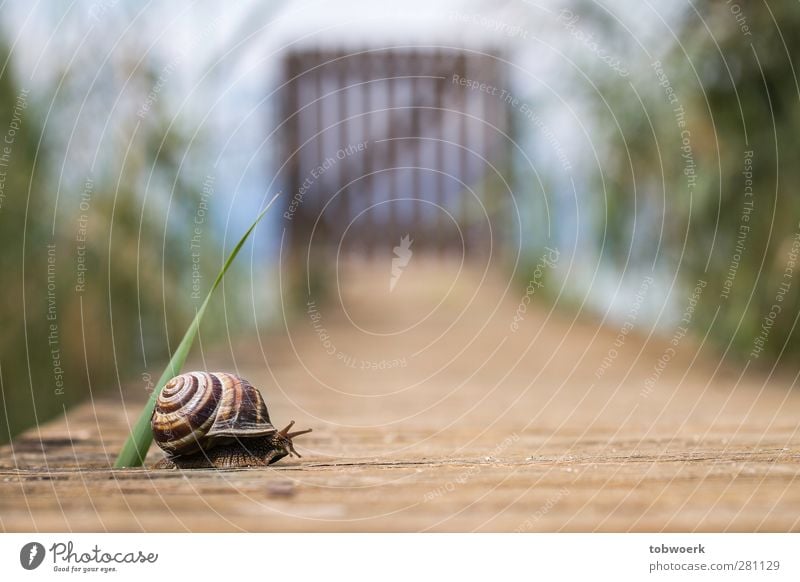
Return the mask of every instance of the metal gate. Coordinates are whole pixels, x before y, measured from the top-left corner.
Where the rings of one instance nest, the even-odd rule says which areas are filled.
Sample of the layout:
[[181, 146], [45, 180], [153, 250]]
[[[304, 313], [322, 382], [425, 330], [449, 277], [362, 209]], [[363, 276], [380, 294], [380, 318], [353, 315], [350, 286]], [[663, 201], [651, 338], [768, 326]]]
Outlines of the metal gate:
[[481, 54], [457, 50], [396, 48], [357, 52], [292, 52], [286, 57], [284, 94], [282, 169], [288, 189], [283, 216], [292, 249], [299, 251], [311, 246], [343, 254], [370, 256], [392, 252], [396, 246], [413, 245], [414, 251], [453, 254], [485, 254], [498, 239], [498, 220], [511, 199], [503, 177], [508, 169], [508, 119], [502, 72], [497, 60]]

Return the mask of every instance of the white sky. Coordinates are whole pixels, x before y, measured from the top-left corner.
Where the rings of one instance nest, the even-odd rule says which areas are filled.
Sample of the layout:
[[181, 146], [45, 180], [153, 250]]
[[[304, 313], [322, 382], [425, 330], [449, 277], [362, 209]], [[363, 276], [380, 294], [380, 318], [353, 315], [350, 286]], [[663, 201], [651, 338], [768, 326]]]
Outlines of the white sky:
[[[555, 134], [576, 161], [591, 159], [575, 117], [591, 124], [576, 92], [569, 59], [595, 73], [605, 66], [557, 20], [562, 9], [574, 9], [571, 2], [522, 0], [503, 2], [488, 0], [406, 0], [402, 1], [298, 0], [291, 2], [228, 2], [180, 0], [145, 4], [128, 0], [79, 1], [67, 4], [13, 0], [3, 5], [2, 24], [6, 38], [13, 46], [14, 62], [24, 86], [52, 89], [65, 71], [64, 88], [70, 87], [78, 98], [108, 60], [94, 91], [109, 91], [98, 99], [103, 103], [118, 100], [130, 66], [142, 55], [158, 71], [171, 62], [176, 64], [158, 100], [182, 110], [181, 119], [189, 128], [211, 112], [204, 125], [217, 144], [227, 144], [219, 160], [217, 188], [231, 210], [231, 231], [238, 232], [260, 202], [263, 186], [271, 174], [267, 161], [275, 152], [274, 140], [260, 150], [270, 106], [259, 105], [276, 81], [282, 52], [293, 46], [321, 46], [348, 49], [406, 44], [447, 45], [503, 52], [518, 68], [511, 67], [509, 87], [541, 108]], [[683, 4], [613, 0], [598, 7], [618, 22], [613, 37], [595, 28], [587, 17], [578, 23], [583, 34], [593, 34], [603, 49], [621, 57], [631, 69], [644, 69], [672, 43], [667, 23], [674, 23]], [[90, 119], [90, 124], [79, 128], [70, 147], [97, 147], [98, 119]], [[54, 110], [50, 125], [61, 140], [72, 131], [75, 112]], [[532, 130], [527, 143], [547, 166], [548, 146]], [[563, 222], [563, 239], [571, 240], [581, 225], [568, 216]], [[121, 106], [111, 126], [129, 121], [131, 113]], [[218, 60], [222, 62], [212, 77], [195, 86]], [[80, 184], [86, 172], [78, 167], [73, 178]], [[556, 179], [555, 188], [572, 197]], [[245, 112], [252, 114], [245, 125], [240, 124]], [[142, 97], [137, 91], [133, 104]]]

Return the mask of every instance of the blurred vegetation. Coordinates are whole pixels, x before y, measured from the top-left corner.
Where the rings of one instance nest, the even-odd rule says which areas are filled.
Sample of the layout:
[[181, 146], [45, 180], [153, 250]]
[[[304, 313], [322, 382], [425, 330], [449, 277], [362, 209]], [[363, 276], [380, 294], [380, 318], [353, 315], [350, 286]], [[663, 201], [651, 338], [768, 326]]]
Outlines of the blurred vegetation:
[[[9, 150], [0, 211], [0, 259], [5, 283], [0, 308], [4, 329], [0, 337], [0, 390], [4, 413], [0, 418], [0, 442], [8, 441], [17, 432], [62, 412], [66, 407], [134, 378], [141, 381], [143, 391], [151, 389], [164, 364], [200, 303], [191, 300], [192, 264], [190, 244], [204, 179], [187, 179], [178, 166], [188, 143], [179, 129], [167, 130], [167, 118], [156, 102], [143, 122], [130, 114], [108, 132], [98, 167], [92, 173], [87, 162], [59, 150], [57, 131], [42, 126], [44, 115], [41, 90], [24, 92], [9, 64], [0, 74], [0, 140], [4, 139], [13, 120], [18, 127]], [[219, 264], [220, 255], [210, 223], [203, 226], [201, 265], [205, 274]], [[144, 67], [131, 73], [147, 94], [155, 76]], [[74, 184], [59, 180], [58, 168], [63, 165], [85, 178]], [[66, 91], [55, 98], [54, 110], [79, 101]], [[84, 259], [85, 281], [82, 290], [78, 267]], [[1, 47], [0, 63], [7, 61], [8, 49]], [[201, 297], [209, 284], [203, 278]]]
[[[681, 44], [671, 43], [665, 55], [652, 55], [654, 61], [631, 78], [636, 94], [627, 81], [607, 73], [598, 83], [622, 129], [617, 129], [603, 103], [597, 103], [597, 118], [607, 120], [606, 164], [603, 170], [609, 195], [602, 219], [607, 222], [606, 248], [612, 260], [624, 262], [629, 252], [642, 262], [654, 261], [663, 217], [664, 229], [659, 261], [670, 273], [677, 269], [684, 288], [691, 289], [700, 278], [709, 282], [694, 320], [695, 329], [711, 329], [709, 341], [732, 356], [749, 355], [773, 304], [780, 303], [782, 309], [756, 362], [765, 363], [800, 352], [800, 340], [794, 327], [800, 306], [800, 263], [790, 278], [784, 277], [793, 238], [800, 230], [800, 198], [796, 193], [800, 170], [796, 160], [800, 145], [800, 91], [796, 59], [800, 52], [800, 13], [796, 2], [765, 5], [750, 2], [720, 3], [705, 1], [687, 9], [675, 33]], [[619, 25], [587, 4], [586, 11], [609, 32]], [[752, 152], [752, 196], [745, 196], [746, 179], [745, 152]], [[684, 107], [686, 128], [680, 127], [676, 108]], [[791, 284], [781, 299], [777, 299], [780, 284], [787, 281]], [[666, 85], [673, 88], [678, 101], [669, 104]], [[655, 60], [661, 61], [666, 81], [658, 76]], [[693, 163], [696, 183], [690, 186]]]

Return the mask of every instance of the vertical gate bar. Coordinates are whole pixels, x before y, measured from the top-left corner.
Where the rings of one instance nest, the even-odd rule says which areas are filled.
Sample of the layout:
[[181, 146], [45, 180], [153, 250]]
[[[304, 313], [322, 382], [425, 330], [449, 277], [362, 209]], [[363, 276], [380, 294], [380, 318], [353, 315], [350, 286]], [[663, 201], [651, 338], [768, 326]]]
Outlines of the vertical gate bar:
[[[421, 182], [425, 189], [419, 193], [427, 202], [436, 202], [435, 194], [437, 181], [435, 174], [435, 124], [437, 123], [438, 113], [434, 108], [436, 104], [436, 94], [440, 89], [441, 81], [437, 78], [441, 73], [433, 55], [429, 51], [424, 58], [426, 74], [432, 77], [423, 81], [424, 90], [420, 96], [425, 108], [420, 113], [420, 131], [424, 139], [421, 144], [420, 161], [425, 170], [420, 173]], [[428, 250], [433, 246], [434, 242], [432, 223], [431, 217], [438, 212], [431, 204], [421, 202], [419, 206], [422, 216], [422, 221], [425, 226], [422, 242]]]
[[[467, 169], [467, 146], [468, 105], [472, 97], [466, 90], [460, 90], [458, 94], [458, 104], [456, 140], [458, 145], [457, 156], [457, 167], [456, 176], [469, 187], [472, 186]], [[456, 205], [458, 210], [454, 214], [456, 219], [460, 224], [461, 231], [464, 238], [463, 249], [457, 247], [460, 241], [454, 236], [452, 243], [456, 252], [462, 252], [466, 255], [469, 254], [469, 246], [470, 218], [468, 210], [473, 204], [472, 196], [469, 190], [464, 186], [458, 185]], [[461, 77], [469, 78], [466, 55], [462, 51], [457, 58], [456, 70]]]
[[[284, 147], [284, 161], [287, 161], [289, 193], [285, 200], [288, 205], [300, 188], [300, 170], [299, 154], [296, 150], [300, 143], [299, 134], [299, 79], [294, 79], [300, 72], [297, 53], [291, 53], [287, 56], [286, 69], [287, 79], [293, 79], [287, 86], [285, 105], [283, 116], [286, 121], [286, 132], [287, 136]], [[297, 250], [298, 240], [297, 224], [293, 221], [285, 225], [288, 230], [287, 234], [288, 244], [287, 254], [290, 261]]]
[[[495, 123], [498, 129], [496, 132], [497, 146], [493, 149], [495, 157], [493, 163], [497, 169], [505, 174], [510, 171], [510, 159], [508, 155], [509, 147], [509, 140], [506, 136], [509, 131], [509, 107], [503, 101], [494, 101], [494, 107]], [[506, 215], [506, 210], [511, 207], [510, 201], [504, 196], [499, 196], [492, 206], [493, 213], [491, 217], [495, 241], [495, 252], [502, 252], [509, 242], [505, 225], [499, 223]], [[504, 69], [498, 65], [496, 58], [488, 57], [494, 85], [507, 88], [507, 81], [503, 73]], [[505, 179], [511, 184], [510, 177]]]
[[[488, 231], [487, 224], [489, 209], [492, 203], [488, 180], [491, 174], [490, 168], [484, 159], [488, 161], [488, 149], [484, 138], [485, 134], [486, 110], [488, 102], [500, 102], [500, 97], [482, 93], [472, 96], [468, 113], [474, 117], [470, 120], [470, 128], [468, 141], [472, 151], [468, 156], [475, 168], [475, 171], [468, 171], [476, 199], [472, 207], [474, 211], [469, 232], [470, 253], [477, 258], [482, 258], [488, 249], [483, 233]], [[472, 55], [468, 62], [469, 75], [482, 81], [491, 82], [492, 78], [484, 64], [484, 56]]]
[[[312, 73], [314, 81], [313, 87], [314, 91], [312, 98], [316, 101], [314, 107], [315, 122], [312, 135], [316, 135], [312, 148], [316, 159], [312, 161], [312, 167], [321, 166], [326, 157], [325, 144], [325, 128], [324, 105], [322, 97], [324, 93], [324, 66], [320, 66], [324, 63], [325, 54], [320, 50], [315, 50], [313, 54], [313, 63], [311, 67], [315, 67]], [[320, 218], [319, 225], [324, 226], [324, 217], [319, 217], [325, 202], [325, 194], [323, 190], [324, 174], [315, 179], [314, 190], [314, 199], [316, 214], [312, 219]]]
[[[435, 152], [434, 157], [436, 174], [434, 200], [437, 206], [434, 211], [435, 216], [432, 247], [436, 250], [436, 254], [441, 254], [444, 242], [442, 227], [444, 222], [443, 212], [438, 208], [445, 205], [445, 196], [446, 178], [444, 174], [446, 167], [444, 140], [446, 139], [445, 128], [445, 120], [448, 116], [444, 110], [444, 93], [447, 89], [445, 82], [439, 81], [436, 88], [434, 109], [436, 116], [434, 128]], [[437, 68], [445, 78], [450, 78], [451, 75], [447, 67], [447, 61], [441, 49], [436, 48], [434, 59]]]
[[[501, 122], [505, 132], [509, 134], [510, 138], [503, 138], [502, 147], [498, 149], [502, 158], [502, 166], [505, 168], [506, 180], [509, 184], [514, 184], [513, 171], [512, 140], [516, 141], [518, 137], [515, 133], [515, 128], [512, 124], [511, 117], [511, 109], [503, 103], [500, 107]], [[499, 228], [503, 233], [510, 233], [513, 231], [508, 228], [509, 223], [507, 221], [513, 206], [510, 198], [505, 197], [501, 200], [502, 204], [498, 205], [497, 214], [497, 220]], [[494, 67], [497, 71], [498, 76], [504, 85], [508, 83], [507, 69], [500, 66], [499, 61], [494, 61]], [[504, 241], [500, 241], [506, 246], [498, 250], [504, 251], [510, 247], [511, 239], [507, 234]]]
[[[464, 240], [465, 252], [473, 258], [476, 254], [476, 240], [475, 235], [483, 216], [481, 209], [481, 204], [486, 204], [486, 199], [484, 191], [485, 167], [480, 161], [478, 147], [475, 139], [476, 119], [480, 114], [478, 109], [482, 98], [482, 93], [475, 94], [471, 93], [466, 96], [463, 110], [464, 122], [462, 142], [463, 148], [461, 161], [462, 171], [462, 178], [469, 186], [469, 190], [464, 191], [466, 211], [465, 215]], [[476, 62], [479, 57], [473, 54], [466, 54], [464, 77], [483, 81], [482, 76]]]
[[[373, 193], [376, 182], [373, 174], [375, 153], [375, 136], [373, 131], [374, 123], [372, 110], [373, 104], [372, 62], [373, 58], [370, 52], [361, 55], [362, 64], [360, 68], [363, 72], [362, 99], [364, 110], [363, 124], [365, 137], [369, 142], [364, 159], [364, 189], [356, 208], [356, 215], [368, 207], [373, 202]], [[369, 256], [371, 243], [371, 233], [367, 223], [368, 216], [362, 215], [352, 227], [358, 231], [354, 232], [360, 243], [361, 249], [365, 255]]]
[[[360, 142], [367, 141], [367, 148], [363, 155], [359, 155], [357, 169], [359, 181], [352, 189], [348, 197], [350, 210], [349, 221], [353, 221], [363, 206], [366, 195], [369, 189], [369, 180], [367, 176], [371, 151], [374, 145], [369, 134], [367, 125], [368, 95], [368, 88], [366, 84], [368, 80], [368, 74], [365, 69], [366, 55], [360, 54], [350, 58], [350, 65], [358, 85], [352, 89], [351, 95], [358, 96], [355, 100], [357, 106], [354, 110], [354, 115], [357, 115], [357, 125], [356, 140]], [[362, 252], [363, 242], [360, 232], [361, 225], [354, 221], [351, 227], [349, 235], [352, 242], [351, 248], [357, 254]]]
[[[300, 54], [300, 105], [304, 108], [299, 117], [299, 153], [298, 162], [300, 166], [300, 179], [304, 180], [310, 176], [309, 172], [315, 161], [315, 143], [309, 140], [313, 135], [317, 123], [315, 107], [312, 102], [315, 97], [315, 92], [314, 72], [309, 70], [313, 67], [314, 56], [312, 52], [305, 51]], [[301, 205], [295, 219], [303, 234], [302, 246], [300, 250], [302, 254], [300, 265], [305, 264], [306, 255], [310, 250], [314, 211], [314, 201], [316, 197], [315, 185], [311, 185], [306, 191]]]
[[[343, 49], [338, 55], [339, 59], [336, 64], [336, 87], [338, 91], [335, 97], [336, 106], [335, 110], [337, 118], [337, 148], [346, 148], [348, 144], [352, 143], [349, 133], [349, 122], [345, 121], [348, 117], [347, 104], [348, 88], [348, 68], [349, 59]], [[349, 251], [340, 238], [348, 222], [349, 208], [348, 194], [350, 189], [344, 187], [351, 179], [351, 159], [337, 160], [337, 180], [339, 193], [337, 203], [335, 232], [337, 237], [334, 243], [342, 243], [342, 251], [345, 255]]]
[[[308, 129], [313, 119], [313, 112], [308, 105], [308, 98], [311, 79], [308, 72], [309, 56], [305, 51], [297, 54], [298, 77], [296, 81], [298, 94], [298, 105], [299, 111], [297, 117], [297, 153], [298, 179], [301, 184], [308, 174], [309, 166], [309, 144], [305, 142], [309, 139]], [[306, 231], [306, 217], [312, 204], [313, 188], [309, 187], [305, 189], [303, 199], [293, 220], [299, 230]]]
[[[399, 117], [403, 112], [397, 109], [400, 105], [398, 101], [399, 82], [395, 79], [399, 73], [399, 63], [401, 56], [395, 48], [386, 52], [385, 67], [385, 76], [390, 79], [385, 83], [388, 94], [386, 106], [387, 125], [388, 131], [384, 138], [388, 138], [385, 161], [383, 167], [388, 170], [385, 179], [387, 186], [386, 200], [387, 204], [388, 223], [384, 231], [393, 237], [398, 228], [398, 214], [397, 203], [393, 202], [399, 195], [398, 183], [400, 176], [395, 168], [399, 165], [398, 154], [398, 142], [396, 138], [399, 137], [400, 129]], [[384, 245], [388, 241], [381, 241]], [[393, 244], [391, 240], [388, 244]]]
[[[411, 124], [409, 146], [412, 153], [410, 164], [417, 167], [411, 171], [410, 181], [411, 190], [408, 194], [409, 198], [422, 199], [423, 173], [421, 169], [424, 160], [422, 155], [424, 144], [421, 139], [421, 129], [420, 118], [423, 113], [421, 96], [425, 88], [419, 76], [424, 75], [424, 62], [418, 49], [413, 49], [409, 56], [408, 70], [412, 77], [410, 81], [411, 91]], [[416, 200], [411, 203], [411, 224], [416, 230], [416, 238], [419, 239], [422, 232], [420, 221], [421, 215], [420, 202]]]
[[[373, 175], [371, 194], [369, 205], [373, 208], [364, 214], [367, 221], [369, 234], [368, 241], [369, 253], [371, 260], [376, 257], [380, 242], [381, 227], [379, 217], [383, 210], [375, 205], [384, 200], [386, 192], [381, 190], [386, 181], [386, 173], [381, 171], [386, 165], [387, 146], [386, 142], [381, 142], [379, 155], [377, 146], [373, 154], [370, 171]], [[370, 84], [372, 98], [370, 109], [375, 112], [370, 116], [374, 123], [372, 133], [374, 141], [384, 139], [388, 136], [380, 131], [382, 127], [388, 127], [386, 100], [387, 81], [378, 81]], [[389, 56], [386, 50], [371, 53], [369, 70], [371, 79], [380, 79], [387, 76], [387, 65]]]
[[[329, 82], [332, 76], [332, 53], [328, 49], [320, 52], [320, 61], [321, 67], [317, 70], [319, 81], [319, 99], [318, 106], [320, 114], [320, 150], [321, 154], [320, 163], [324, 167], [332, 157], [331, 153], [335, 151], [335, 127], [332, 127], [332, 119], [330, 108], [332, 96], [327, 96], [331, 89]], [[335, 165], [320, 174], [319, 185], [320, 193], [319, 200], [320, 214], [335, 192], [330, 187], [334, 180], [336, 170]], [[326, 235], [330, 237], [332, 226], [334, 222], [333, 205], [327, 207], [320, 223], [326, 228]]]
[[[497, 113], [498, 109], [505, 106], [498, 101], [489, 99], [487, 95], [483, 97], [483, 114], [485, 119], [484, 132], [484, 149], [487, 159], [497, 168], [497, 161], [494, 154], [495, 146], [499, 139]], [[482, 241], [480, 245], [488, 255], [490, 247], [494, 253], [497, 241], [493, 212], [494, 204], [488, 199], [493, 193], [487, 190], [484, 194], [484, 198], [487, 205], [489, 223], [484, 223], [478, 235]], [[505, 88], [495, 74], [494, 60], [488, 55], [482, 58], [482, 69], [488, 81], [498, 87]]]
[[[407, 199], [413, 197], [414, 183], [414, 169], [409, 169], [415, 162], [412, 152], [419, 146], [414, 139], [414, 88], [413, 83], [415, 50], [411, 49], [405, 49], [399, 62], [399, 75], [403, 77], [401, 81], [402, 91], [401, 96], [402, 116], [402, 139], [399, 143], [398, 165], [402, 165], [404, 169], [398, 174], [398, 183], [399, 197], [407, 200], [398, 204], [398, 211], [402, 225], [398, 230], [403, 234], [412, 232], [414, 226], [411, 222], [413, 203]], [[410, 237], [414, 239], [415, 234]]]

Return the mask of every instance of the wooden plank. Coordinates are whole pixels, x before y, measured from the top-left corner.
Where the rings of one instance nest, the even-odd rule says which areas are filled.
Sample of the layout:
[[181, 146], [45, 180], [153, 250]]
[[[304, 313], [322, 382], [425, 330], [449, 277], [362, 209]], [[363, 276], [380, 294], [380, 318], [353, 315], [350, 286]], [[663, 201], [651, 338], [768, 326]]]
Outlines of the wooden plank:
[[[271, 468], [216, 471], [111, 470], [109, 466], [144, 398], [135, 382], [121, 400], [114, 392], [76, 408], [64, 418], [27, 433], [0, 451], [0, 528], [11, 531], [798, 531], [800, 439], [797, 428], [800, 398], [789, 377], [748, 374], [738, 382], [739, 370], [716, 370], [716, 361], [693, 361], [696, 345], [686, 338], [651, 392], [642, 397], [642, 387], [669, 343], [665, 340], [646, 341], [638, 329], [628, 334], [611, 367], [598, 378], [596, 373], [618, 332], [553, 316], [533, 301], [515, 333], [508, 328], [519, 299], [506, 296], [505, 276], [466, 269], [451, 290], [459, 265], [415, 258], [394, 296], [403, 309], [386, 309], [385, 265], [345, 264], [343, 300], [354, 320], [370, 329], [399, 329], [417, 323], [408, 333], [377, 337], [359, 332], [332, 304], [319, 307], [323, 322], [338, 350], [370, 363], [402, 356], [408, 365], [389, 369], [360, 369], [328, 354], [313, 327], [299, 320], [288, 335], [261, 336], [270, 367], [266, 367], [256, 338], [242, 337], [234, 345], [241, 373], [262, 389], [276, 424], [293, 418], [316, 431], [295, 443], [303, 459], [285, 459]], [[226, 348], [205, 354], [211, 368], [228, 369], [231, 360]], [[448, 301], [427, 319], [423, 318], [445, 295]], [[154, 462], [162, 455], [154, 447], [147, 460]]]

